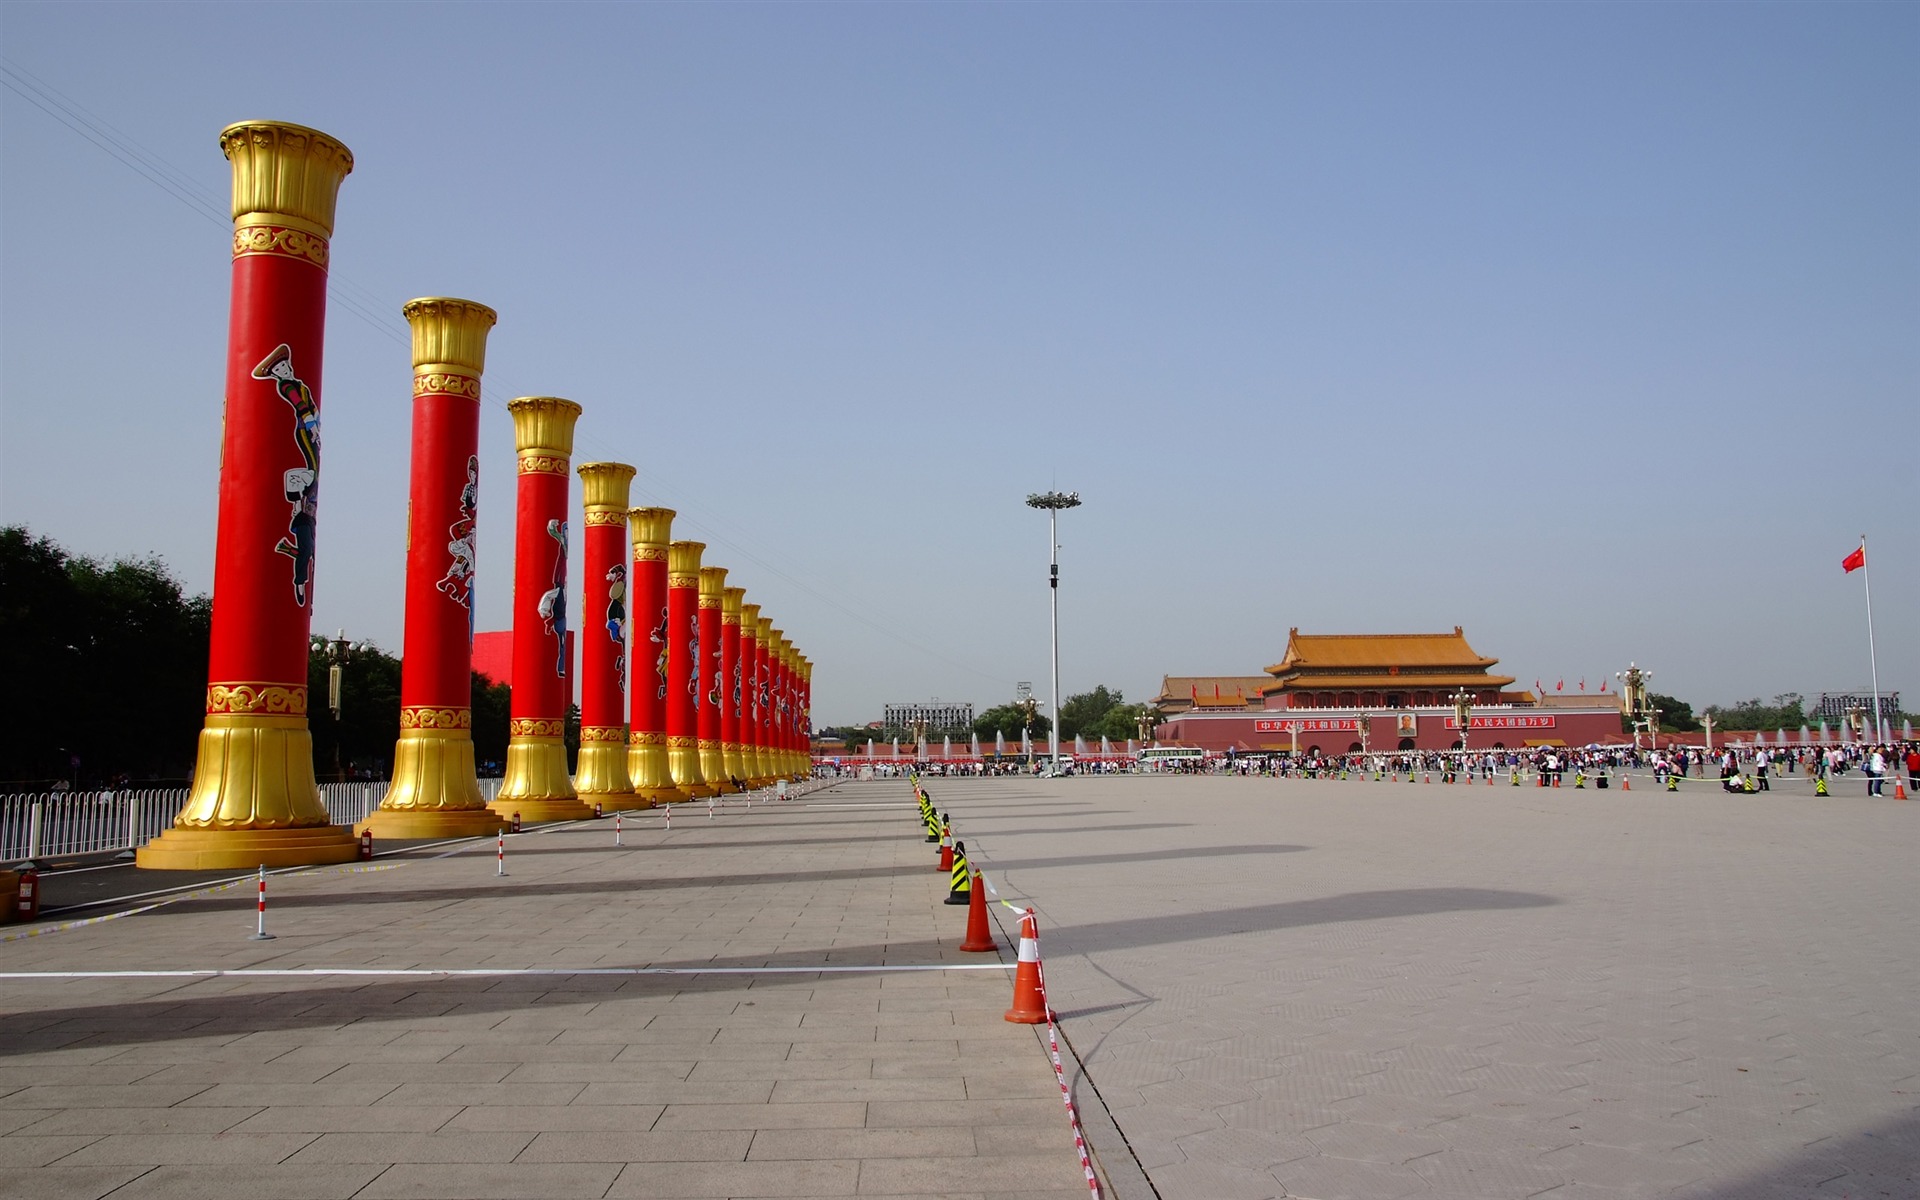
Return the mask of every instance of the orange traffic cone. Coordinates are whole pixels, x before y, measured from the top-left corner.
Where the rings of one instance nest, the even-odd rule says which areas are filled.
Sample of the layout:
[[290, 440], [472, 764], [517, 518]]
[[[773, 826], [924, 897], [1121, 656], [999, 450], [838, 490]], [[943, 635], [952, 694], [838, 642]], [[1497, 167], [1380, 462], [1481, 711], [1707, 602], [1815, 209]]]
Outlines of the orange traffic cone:
[[1623, 791], [1631, 791], [1630, 780], [1623, 775], [1621, 789]]
[[950, 822], [950, 814], [943, 814], [942, 821], [942, 836], [939, 860], [937, 870], [944, 873], [950, 873], [953, 866], [953, 846]]
[[970, 898], [966, 937], [957, 949], [963, 952], [993, 952], [998, 949], [989, 927], [984, 887], [980, 875], [976, 872]]
[[1036, 1024], [1048, 1022], [1052, 1018], [1047, 1006], [1041, 976], [1037, 937], [1037, 922], [1033, 911], [1030, 907], [1021, 917], [1021, 930], [1012, 1006], [1004, 1015], [1006, 1022]]
[[1908, 798], [1906, 791], [1903, 784], [1896, 780], [1896, 787], [1895, 798], [1904, 800]]

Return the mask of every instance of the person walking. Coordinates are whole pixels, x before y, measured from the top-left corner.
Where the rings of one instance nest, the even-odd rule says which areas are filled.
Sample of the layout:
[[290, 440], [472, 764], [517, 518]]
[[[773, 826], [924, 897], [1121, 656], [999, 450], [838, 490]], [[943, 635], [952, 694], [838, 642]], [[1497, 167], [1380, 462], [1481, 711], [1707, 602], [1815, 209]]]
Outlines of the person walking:
[[1884, 777], [1887, 767], [1887, 761], [1881, 747], [1875, 745], [1867, 762], [1868, 796], [1883, 796]]

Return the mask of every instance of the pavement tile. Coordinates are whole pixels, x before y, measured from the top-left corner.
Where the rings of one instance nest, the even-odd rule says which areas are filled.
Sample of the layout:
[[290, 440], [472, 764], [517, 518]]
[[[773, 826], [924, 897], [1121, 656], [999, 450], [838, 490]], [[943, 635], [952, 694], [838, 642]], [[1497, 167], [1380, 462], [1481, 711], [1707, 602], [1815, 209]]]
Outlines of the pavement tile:
[[97, 1138], [83, 1135], [16, 1135], [0, 1137], [0, 1170], [42, 1167], [63, 1159], [91, 1143]]
[[517, 1156], [517, 1162], [614, 1162], [739, 1161], [746, 1158], [756, 1133], [745, 1129], [720, 1129], [716, 1130], [676, 1130], [597, 1132], [542, 1132]]
[[227, 1164], [214, 1171], [202, 1165], [165, 1165], [148, 1169], [130, 1184], [113, 1193], [114, 1200], [347, 1200], [358, 1195], [384, 1168], [367, 1165], [289, 1166], [285, 1165]]
[[658, 1130], [741, 1129], [830, 1129], [862, 1127], [868, 1121], [869, 1106], [863, 1102], [788, 1102], [753, 1104], [675, 1104], [667, 1107], [653, 1127]]
[[774, 1162], [692, 1163], [638, 1163], [626, 1165], [606, 1195], [608, 1200], [724, 1197], [735, 1198], [832, 1196], [846, 1197], [855, 1195], [862, 1164], [856, 1161], [782, 1161]]
[[[761, 1129], [753, 1136], [751, 1149], [746, 1156], [749, 1160], [791, 1159], [850, 1159], [970, 1157], [977, 1153], [973, 1129], [950, 1126], [918, 1129]], [[1003, 1144], [994, 1148], [994, 1153], [1018, 1153], [1014, 1146]]]
[[306, 1133], [264, 1133], [229, 1131], [217, 1133], [114, 1134], [96, 1139], [70, 1155], [66, 1165], [82, 1166], [118, 1164], [219, 1164], [268, 1164], [282, 1162], [316, 1137]]
[[654, 1126], [663, 1109], [662, 1105], [609, 1105], [575, 1104], [556, 1106], [477, 1106], [466, 1108], [440, 1128], [449, 1131], [613, 1131], [644, 1130]]
[[96, 1200], [116, 1191], [153, 1168], [145, 1166], [123, 1166], [14, 1168], [9, 1170], [5, 1180], [9, 1195], [26, 1200]]
[[[344, 1133], [367, 1132], [428, 1132], [439, 1128], [462, 1111], [459, 1106], [429, 1106], [402, 1108], [359, 1106], [278, 1106], [260, 1110], [232, 1127], [241, 1132]], [[210, 1109], [206, 1112], [219, 1112], [227, 1110]], [[172, 1110], [186, 1113], [196, 1110]]]
[[563, 1163], [529, 1164], [507, 1163], [460, 1164], [439, 1163], [433, 1164], [398, 1164], [386, 1169], [373, 1183], [355, 1195], [355, 1200], [586, 1200], [604, 1196], [623, 1168], [611, 1163]]

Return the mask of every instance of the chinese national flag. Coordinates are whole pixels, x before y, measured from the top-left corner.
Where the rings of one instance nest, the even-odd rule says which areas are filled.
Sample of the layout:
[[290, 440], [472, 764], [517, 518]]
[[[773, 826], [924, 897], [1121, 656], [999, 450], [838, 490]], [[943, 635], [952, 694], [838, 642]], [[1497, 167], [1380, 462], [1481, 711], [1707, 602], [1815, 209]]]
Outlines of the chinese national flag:
[[1865, 552], [1863, 544], [1843, 559], [1842, 565], [1844, 573], [1850, 573], [1865, 566]]

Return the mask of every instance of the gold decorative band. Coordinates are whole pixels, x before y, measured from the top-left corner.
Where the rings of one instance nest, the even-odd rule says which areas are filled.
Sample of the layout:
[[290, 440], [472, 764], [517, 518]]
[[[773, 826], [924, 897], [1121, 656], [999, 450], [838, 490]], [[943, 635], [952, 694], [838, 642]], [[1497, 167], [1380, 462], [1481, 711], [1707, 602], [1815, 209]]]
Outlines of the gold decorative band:
[[665, 546], [645, 545], [635, 545], [632, 557], [635, 562], [663, 562], [667, 560], [668, 554]]
[[520, 456], [518, 460], [518, 474], [542, 473], [566, 476], [570, 475], [567, 457], [536, 453], [527, 453]]
[[221, 683], [208, 685], [206, 697], [206, 712], [210, 714], [241, 714], [303, 716], [307, 713], [307, 689], [304, 685], [292, 686], [270, 683]]
[[472, 725], [471, 710], [466, 708], [446, 708], [426, 706], [422, 707], [403, 707], [400, 711], [400, 728], [405, 729], [470, 729]]
[[236, 228], [233, 237], [233, 254], [235, 258], [254, 256], [280, 256], [311, 263], [325, 270], [329, 262], [329, 245], [326, 238], [302, 230], [281, 225], [251, 225]]
[[736, 611], [728, 611], [723, 608], [722, 621], [722, 627], [733, 626], [738, 626], [741, 622], [740, 614]]
[[678, 748], [697, 748], [697, 738], [688, 736], [668, 735], [665, 738], [665, 744], [669, 749]]
[[702, 610], [709, 609], [717, 609], [721, 607], [721, 597], [703, 593], [699, 598], [697, 607]]
[[415, 374], [413, 391], [416, 398], [432, 394], [455, 395], [464, 397], [477, 402], [481, 400], [481, 386], [478, 378], [461, 374], [434, 371]]
[[698, 574], [674, 574], [670, 573], [668, 579], [668, 588], [697, 588], [698, 582]]
[[624, 528], [628, 520], [625, 509], [586, 509], [584, 517], [584, 524], [589, 527], [600, 526], [618, 526]]
[[590, 743], [602, 743], [623, 744], [627, 742], [628, 730], [626, 726], [582, 726], [580, 732], [580, 740], [583, 745]]
[[659, 732], [651, 731], [632, 730], [629, 735], [629, 744], [639, 746], [656, 746], [665, 744], [665, 735]]
[[509, 724], [509, 737], [561, 737], [564, 733], [564, 718], [547, 719], [533, 718], [511, 718]]

